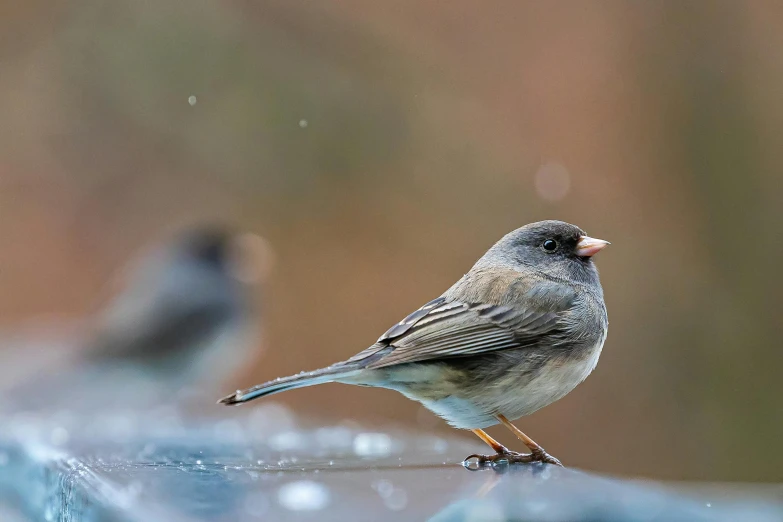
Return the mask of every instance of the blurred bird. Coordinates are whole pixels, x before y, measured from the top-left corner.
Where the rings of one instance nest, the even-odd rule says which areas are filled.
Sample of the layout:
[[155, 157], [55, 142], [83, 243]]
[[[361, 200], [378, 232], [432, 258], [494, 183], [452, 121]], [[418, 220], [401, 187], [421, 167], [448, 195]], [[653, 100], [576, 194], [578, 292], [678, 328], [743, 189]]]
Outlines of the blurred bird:
[[[500, 461], [523, 462], [539, 461], [562, 465], [510, 422], [561, 399], [587, 377], [595, 367], [607, 334], [608, 320], [598, 273], [591, 257], [610, 243], [589, 237], [579, 227], [559, 221], [542, 221], [525, 226], [502, 237], [463, 277], [438, 298], [422, 306], [383, 334], [375, 344], [346, 361], [318, 370], [271, 381], [224, 397], [220, 403], [237, 404], [283, 391], [329, 382], [393, 389], [421, 403], [456, 428], [470, 429], [495, 451], [494, 456], [471, 455], [481, 463]], [[531, 451], [528, 455], [510, 451], [482, 430], [499, 422], [511, 430]]]
[[33, 387], [29, 383], [5, 394], [17, 408], [37, 408], [48, 406], [95, 408], [120, 406], [133, 408], [174, 401], [191, 391], [213, 388], [244, 364], [255, 350], [255, 330], [247, 287], [261, 278], [262, 258], [267, 255], [264, 240], [252, 234], [234, 234], [219, 227], [200, 227], [182, 232], [168, 244], [154, 249], [126, 268], [127, 280], [125, 287], [97, 316], [93, 334], [87, 343], [66, 365], [37, 378]]

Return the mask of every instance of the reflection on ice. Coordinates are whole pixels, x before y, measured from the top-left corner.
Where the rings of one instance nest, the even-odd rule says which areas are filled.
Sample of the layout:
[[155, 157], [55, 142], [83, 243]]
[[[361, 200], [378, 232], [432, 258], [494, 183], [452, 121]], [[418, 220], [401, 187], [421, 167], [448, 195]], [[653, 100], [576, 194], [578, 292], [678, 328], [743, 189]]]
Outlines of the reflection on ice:
[[278, 500], [281, 505], [287, 509], [294, 511], [316, 511], [324, 508], [330, 503], [330, 495], [328, 489], [323, 484], [308, 480], [302, 480], [285, 484], [278, 489]]
[[315, 438], [316, 442], [319, 446], [337, 451], [347, 451], [351, 449], [353, 444], [354, 431], [346, 426], [326, 426], [315, 429]]
[[304, 447], [306, 443], [305, 437], [302, 433], [293, 431], [281, 433], [272, 436], [268, 439], [268, 443], [272, 449], [282, 452], [291, 451]]
[[372, 488], [376, 490], [382, 498], [386, 498], [393, 492], [394, 488], [393, 484], [389, 481], [384, 479], [373, 481]]
[[215, 422], [214, 425], [213, 431], [215, 439], [223, 441], [227, 443], [242, 443], [247, 441], [247, 434], [242, 425], [237, 419], [223, 419]]
[[372, 486], [383, 500], [385, 506], [392, 511], [401, 511], [407, 506], [408, 500], [408, 496], [405, 490], [399, 487], [395, 487], [390, 481], [382, 479], [374, 482]]
[[353, 440], [353, 450], [356, 455], [363, 457], [370, 457], [387, 456], [391, 454], [393, 445], [391, 437], [385, 433], [359, 433]]
[[384, 503], [386, 507], [393, 511], [400, 511], [404, 509], [407, 505], [408, 500], [406, 491], [398, 488], [394, 489], [388, 497], [384, 498]]

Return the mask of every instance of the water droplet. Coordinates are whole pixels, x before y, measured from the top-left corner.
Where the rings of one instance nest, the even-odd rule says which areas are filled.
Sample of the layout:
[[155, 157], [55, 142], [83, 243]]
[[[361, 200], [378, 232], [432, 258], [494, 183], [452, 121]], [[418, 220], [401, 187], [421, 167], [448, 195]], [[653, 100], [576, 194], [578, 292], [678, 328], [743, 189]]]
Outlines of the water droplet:
[[190, 106], [194, 106], [197, 102], [197, 97], [194, 95], [192, 95], [188, 97], [188, 102]]
[[504, 468], [509, 466], [509, 460], [504, 458], [499, 459], [492, 462], [492, 467], [495, 468]]
[[305, 119], [300, 119], [298, 124], [300, 128], [306, 128], [308, 125], [309, 124], [307, 120]]
[[478, 470], [481, 468], [481, 464], [479, 458], [474, 456], [467, 459], [462, 462], [464, 468], [471, 470]]
[[711, 503], [706, 503], [706, 507], [710, 508], [711, 507]]

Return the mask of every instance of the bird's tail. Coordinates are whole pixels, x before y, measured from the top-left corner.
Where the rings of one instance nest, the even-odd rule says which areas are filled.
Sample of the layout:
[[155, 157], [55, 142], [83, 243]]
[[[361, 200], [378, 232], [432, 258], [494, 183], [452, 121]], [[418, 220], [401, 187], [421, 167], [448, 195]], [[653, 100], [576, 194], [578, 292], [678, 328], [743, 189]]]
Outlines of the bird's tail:
[[343, 366], [341, 367], [329, 367], [309, 372], [305, 372], [292, 376], [276, 379], [253, 387], [245, 390], [240, 390], [219, 400], [218, 403], [222, 404], [233, 405], [239, 404], [253, 400], [257, 398], [282, 392], [293, 389], [311, 386], [324, 383], [338, 381], [358, 371], [357, 369]]

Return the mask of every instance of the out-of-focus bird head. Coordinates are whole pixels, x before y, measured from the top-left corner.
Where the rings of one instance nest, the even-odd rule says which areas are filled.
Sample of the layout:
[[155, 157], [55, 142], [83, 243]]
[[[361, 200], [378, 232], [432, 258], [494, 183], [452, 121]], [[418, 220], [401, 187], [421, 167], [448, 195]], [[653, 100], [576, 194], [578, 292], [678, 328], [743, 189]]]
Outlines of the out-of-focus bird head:
[[240, 282], [247, 284], [261, 283], [266, 279], [273, 264], [273, 257], [272, 250], [267, 241], [260, 236], [248, 232], [236, 233], [224, 227], [214, 226], [203, 226], [181, 233], [180, 255], [189, 257], [208, 266], [224, 271]]

